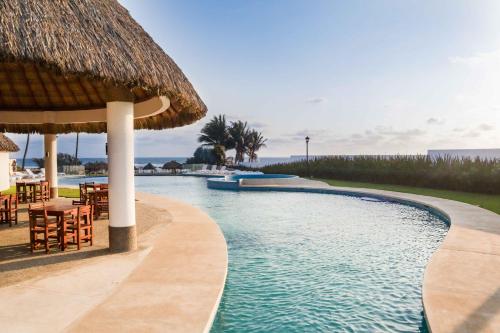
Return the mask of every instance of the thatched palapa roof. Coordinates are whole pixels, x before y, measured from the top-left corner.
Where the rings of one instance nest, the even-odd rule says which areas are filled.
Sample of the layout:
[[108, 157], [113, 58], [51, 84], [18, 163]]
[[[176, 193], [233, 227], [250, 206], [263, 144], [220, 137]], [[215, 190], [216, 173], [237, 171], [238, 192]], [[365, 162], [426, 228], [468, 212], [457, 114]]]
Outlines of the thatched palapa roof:
[[162, 169], [169, 169], [171, 170], [182, 169], [182, 164], [179, 163], [179, 162], [172, 160], [173, 161], [166, 162], [162, 167]]
[[2, 133], [0, 133], [0, 152], [15, 152], [19, 151], [19, 147], [10, 139]]
[[150, 162], [146, 164], [143, 168], [143, 170], [156, 170], [156, 167]]
[[106, 108], [107, 88], [112, 85], [125, 87], [132, 92], [136, 103], [162, 95], [170, 98], [170, 107], [162, 113], [135, 120], [135, 129], [162, 129], [190, 124], [206, 115], [207, 108], [181, 70], [116, 0], [2, 0], [0, 4], [0, 131], [53, 133], [82, 132], [98, 133], [107, 131], [105, 122], [84, 123], [34, 124], [2, 124], [1, 111], [23, 111], [29, 118], [29, 111], [93, 110]]

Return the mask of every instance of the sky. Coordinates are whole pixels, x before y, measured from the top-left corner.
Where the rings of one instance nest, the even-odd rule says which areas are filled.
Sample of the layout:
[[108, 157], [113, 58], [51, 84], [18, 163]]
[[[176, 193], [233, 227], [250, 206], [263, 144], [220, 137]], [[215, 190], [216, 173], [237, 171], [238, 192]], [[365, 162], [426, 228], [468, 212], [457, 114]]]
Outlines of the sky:
[[[269, 141], [259, 156], [284, 156], [305, 154], [304, 136], [311, 136], [310, 153], [314, 155], [337, 154], [403, 154], [426, 153], [427, 149], [478, 148], [500, 148], [500, 0], [370, 0], [337, 1], [333, 0], [255, 0], [251, 1], [219, 0], [215, 1], [167, 0], [119, 0], [131, 14], [182, 69], [209, 108], [205, 118], [190, 126], [160, 131], [136, 131], [135, 154], [139, 157], [170, 156], [191, 156], [197, 145], [197, 135], [204, 124], [215, 115], [225, 114], [230, 121], [243, 120], [262, 132]], [[104, 157], [105, 135], [80, 134], [80, 157]], [[60, 135], [59, 151], [74, 153], [75, 135]], [[42, 137], [33, 135], [27, 156], [42, 156]], [[10, 134], [12, 138], [23, 148], [26, 136]]]

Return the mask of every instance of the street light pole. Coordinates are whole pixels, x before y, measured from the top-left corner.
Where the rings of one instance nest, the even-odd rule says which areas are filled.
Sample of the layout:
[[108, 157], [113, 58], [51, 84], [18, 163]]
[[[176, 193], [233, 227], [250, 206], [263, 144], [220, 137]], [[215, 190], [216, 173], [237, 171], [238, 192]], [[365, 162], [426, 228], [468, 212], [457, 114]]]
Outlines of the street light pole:
[[309, 160], [309, 156], [308, 147], [310, 139], [307, 135], [305, 138], [306, 144], [306, 155], [307, 171], [308, 176], [310, 179], [310, 173]]

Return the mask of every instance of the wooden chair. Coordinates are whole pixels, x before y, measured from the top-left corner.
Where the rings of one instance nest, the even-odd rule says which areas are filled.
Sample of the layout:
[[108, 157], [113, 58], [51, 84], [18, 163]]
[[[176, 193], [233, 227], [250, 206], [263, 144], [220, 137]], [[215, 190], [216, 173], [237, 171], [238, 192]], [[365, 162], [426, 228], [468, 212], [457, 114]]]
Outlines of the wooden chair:
[[11, 228], [13, 223], [18, 224], [18, 200], [15, 194], [7, 195], [0, 196], [0, 204], [1, 202], [0, 208], [1, 222], [9, 223], [9, 225]]
[[[30, 241], [31, 251], [32, 253], [42, 245], [46, 253], [49, 253], [51, 247], [60, 247], [61, 243], [60, 228], [56, 218], [49, 218], [44, 203], [39, 204], [33, 204], [29, 206], [28, 214], [29, 214]], [[38, 237], [42, 235], [42, 239]]]
[[64, 238], [73, 240], [66, 243], [77, 245], [77, 249], [80, 250], [82, 242], [90, 242], [90, 246], [94, 245], [93, 244], [93, 213], [91, 205], [85, 205], [77, 208], [77, 214], [76, 219], [71, 220], [66, 222], [65, 231], [66, 237]]
[[0, 195], [0, 222], [2, 223], [6, 223], [9, 221], [8, 216], [9, 199], [9, 195]]
[[50, 185], [48, 181], [41, 181], [39, 185], [37, 185], [34, 192], [34, 196], [33, 200], [34, 202], [41, 201], [49, 201], [50, 199]]
[[94, 217], [98, 219], [101, 215], [101, 214], [105, 213], [109, 214], [109, 206], [108, 191], [96, 191], [93, 195], [93, 199], [94, 199], [92, 203], [94, 206]]
[[68, 244], [72, 244], [76, 242], [76, 238], [75, 226], [78, 225], [78, 208], [74, 208], [62, 217], [61, 226], [61, 248], [63, 252], [66, 249]]
[[95, 190], [95, 182], [85, 182], [84, 185], [85, 193], [89, 194], [89, 190]]
[[79, 183], [80, 196], [79, 200], [73, 200], [73, 205], [88, 205], [89, 201], [88, 193], [85, 184], [81, 183], [80, 185]]
[[27, 203], [28, 199], [30, 196], [30, 194], [25, 183], [23, 182], [16, 182], [16, 194], [18, 199], [20, 203]]

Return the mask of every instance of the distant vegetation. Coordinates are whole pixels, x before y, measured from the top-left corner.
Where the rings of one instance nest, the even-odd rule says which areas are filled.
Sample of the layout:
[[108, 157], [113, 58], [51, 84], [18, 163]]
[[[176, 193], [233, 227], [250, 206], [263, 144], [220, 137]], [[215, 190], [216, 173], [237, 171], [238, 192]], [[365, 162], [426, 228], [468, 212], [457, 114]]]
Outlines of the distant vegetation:
[[[58, 171], [62, 171], [62, 167], [66, 165], [81, 165], [81, 161], [77, 158], [72, 155], [64, 153], [58, 153], [57, 155], [57, 159]], [[44, 158], [33, 158], [32, 160], [36, 163], [39, 168], [43, 168], [44, 166]]]
[[89, 162], [85, 164], [85, 172], [88, 174], [99, 174], [106, 173], [108, 169], [108, 164], [105, 162], [101, 162], [97, 161], [95, 162]]
[[257, 153], [265, 144], [267, 140], [263, 137], [262, 133], [249, 127], [247, 122], [239, 121], [227, 123], [225, 115], [219, 115], [212, 118], [202, 129], [198, 140], [203, 145], [196, 150], [193, 157], [188, 159], [187, 163], [203, 163], [223, 165], [226, 161], [226, 151], [234, 149], [235, 153], [234, 163], [238, 164], [244, 161], [247, 155], [250, 162], [257, 160]]
[[191, 164], [201, 163], [208, 164], [212, 164], [212, 165], [217, 163], [215, 154], [214, 153], [213, 148], [199, 147], [195, 150], [193, 157], [187, 159], [186, 163]]
[[[333, 156], [313, 159], [309, 163], [310, 175], [315, 178], [320, 178], [383, 184], [403, 185], [408, 186], [481, 193], [492, 194], [500, 194], [500, 161], [449, 157], [431, 158], [427, 156], [395, 156], [391, 157], [365, 156], [346, 157], [342, 156]], [[291, 163], [271, 165], [262, 168], [262, 172], [269, 173], [295, 174], [301, 176], [308, 176], [308, 169], [306, 161], [300, 161]]]

